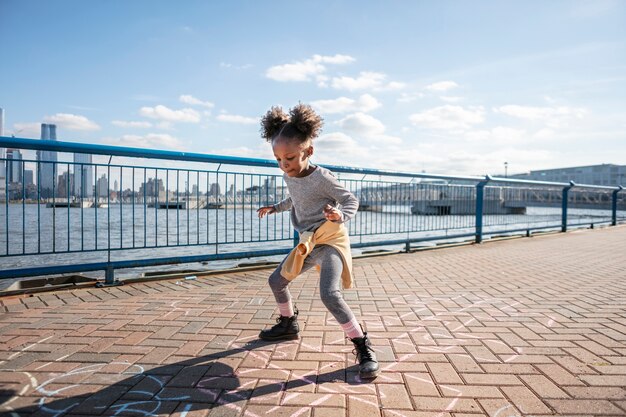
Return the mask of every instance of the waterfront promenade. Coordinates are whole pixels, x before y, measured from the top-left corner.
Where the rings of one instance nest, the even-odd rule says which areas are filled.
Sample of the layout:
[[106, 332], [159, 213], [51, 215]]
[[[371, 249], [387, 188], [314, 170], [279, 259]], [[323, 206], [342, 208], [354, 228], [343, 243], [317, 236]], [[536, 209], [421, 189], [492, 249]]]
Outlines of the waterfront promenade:
[[381, 363], [382, 375], [372, 382], [359, 381], [351, 346], [318, 298], [316, 272], [307, 273], [292, 283], [292, 292], [300, 310], [301, 340], [279, 343], [259, 342], [256, 337], [260, 329], [274, 323], [275, 303], [266, 282], [268, 269], [200, 277], [196, 280], [157, 281], [104, 289], [84, 289], [47, 293], [30, 297], [0, 298], [0, 413], [4, 416], [113, 415], [348, 417], [593, 416], [626, 416], [626, 225], [607, 228], [537, 236], [355, 260], [356, 289], [345, 291], [345, 297], [366, 324]]

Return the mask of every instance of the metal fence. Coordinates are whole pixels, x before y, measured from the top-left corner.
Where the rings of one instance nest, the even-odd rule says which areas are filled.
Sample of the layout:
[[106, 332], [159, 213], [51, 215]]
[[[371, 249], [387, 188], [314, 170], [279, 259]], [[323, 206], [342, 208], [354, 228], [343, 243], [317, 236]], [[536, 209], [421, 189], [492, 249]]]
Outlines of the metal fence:
[[[105, 270], [104, 286], [116, 284], [115, 271], [119, 269], [272, 256], [288, 253], [297, 237], [291, 225], [288, 212], [257, 219], [256, 211], [260, 206], [273, 204], [287, 197], [288, 191], [274, 161], [267, 160], [63, 142], [0, 137], [0, 146], [48, 155], [57, 151], [65, 160], [34, 158], [0, 159], [0, 266], [0, 279]], [[417, 242], [440, 240], [472, 240], [479, 242], [489, 236], [549, 229], [565, 231], [570, 227], [587, 227], [602, 224], [616, 224], [626, 219], [626, 200], [621, 186], [611, 187], [515, 180], [503, 178], [435, 175], [334, 166], [325, 166], [337, 174], [341, 183], [360, 199], [360, 211], [347, 225], [354, 249], [400, 244], [408, 250]], [[84, 157], [71, 160], [73, 155], [92, 155], [106, 161], [90, 162]], [[104, 254], [107, 259], [92, 262], [93, 254]]]

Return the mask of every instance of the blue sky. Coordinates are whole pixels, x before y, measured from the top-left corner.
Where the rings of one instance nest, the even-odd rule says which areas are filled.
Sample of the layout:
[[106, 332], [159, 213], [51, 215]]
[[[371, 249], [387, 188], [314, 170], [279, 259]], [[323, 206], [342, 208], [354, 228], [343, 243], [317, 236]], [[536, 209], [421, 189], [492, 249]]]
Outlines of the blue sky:
[[259, 137], [259, 119], [272, 104], [289, 108], [300, 101], [313, 105], [326, 120], [322, 135], [316, 142], [314, 162], [433, 173], [478, 175], [503, 173], [506, 160], [510, 174], [535, 169], [606, 163], [626, 164], [626, 2], [618, 0], [570, 1], [331, 1], [309, 2], [279, 1], [66, 1], [0, 0], [0, 34], [3, 64], [0, 73], [0, 107], [5, 108], [5, 135], [38, 138], [40, 122], [57, 123], [59, 140], [265, 158], [272, 158], [271, 148]]

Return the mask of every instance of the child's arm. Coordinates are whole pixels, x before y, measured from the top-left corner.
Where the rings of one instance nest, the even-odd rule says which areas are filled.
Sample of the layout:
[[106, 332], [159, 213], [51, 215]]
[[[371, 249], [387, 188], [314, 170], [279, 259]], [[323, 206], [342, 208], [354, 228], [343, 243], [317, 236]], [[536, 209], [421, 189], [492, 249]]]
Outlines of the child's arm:
[[258, 216], [259, 218], [263, 218], [266, 215], [275, 213], [275, 210], [273, 206], [266, 206], [262, 207], [257, 210]]
[[341, 210], [333, 207], [328, 208], [328, 206], [324, 209], [324, 213], [327, 219], [335, 222], [344, 223], [350, 220], [357, 212], [359, 205], [358, 199], [348, 190], [343, 186], [339, 182], [334, 176], [330, 175], [327, 178], [328, 180], [324, 187], [329, 197], [341, 205]]
[[291, 196], [288, 198], [272, 206], [265, 206], [258, 209], [257, 211], [259, 218], [263, 218], [265, 215], [270, 214], [278, 213], [284, 211], [290, 210], [292, 206]]

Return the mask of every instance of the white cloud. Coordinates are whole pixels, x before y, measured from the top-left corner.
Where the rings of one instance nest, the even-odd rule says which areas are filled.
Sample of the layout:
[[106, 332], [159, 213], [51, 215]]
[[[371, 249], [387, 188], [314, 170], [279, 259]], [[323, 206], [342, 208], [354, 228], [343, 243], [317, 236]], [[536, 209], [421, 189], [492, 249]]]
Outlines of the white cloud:
[[340, 132], [334, 132], [322, 135], [314, 141], [314, 153], [313, 160], [317, 163], [339, 165], [346, 165], [347, 158], [351, 166], [371, 166], [367, 159], [371, 157], [371, 150], [366, 146], [360, 145], [357, 141], [347, 134]]
[[440, 98], [441, 100], [446, 102], [455, 103], [459, 102], [463, 100], [463, 97], [451, 96], [441, 96]]
[[467, 129], [474, 125], [484, 122], [484, 109], [481, 107], [465, 108], [459, 106], [445, 105], [418, 113], [412, 114], [409, 118], [414, 125], [425, 128], [446, 130]]
[[200, 115], [196, 110], [189, 108], [185, 108], [178, 110], [174, 110], [162, 105], [158, 105], [155, 107], [143, 107], [139, 110], [141, 115], [149, 118], [171, 122], [179, 122], [198, 123], [200, 120]]
[[71, 114], [62, 113], [58, 113], [52, 116], [45, 116], [43, 120], [48, 123], [56, 124], [59, 129], [82, 131], [88, 131], [99, 130], [100, 126], [83, 116]]
[[386, 128], [384, 124], [379, 120], [370, 115], [360, 112], [347, 116], [336, 123], [347, 132], [352, 133], [366, 139], [389, 143], [397, 143], [402, 142], [400, 138], [390, 136], [385, 134]]
[[352, 91], [368, 89], [376, 91], [389, 90], [397, 90], [405, 87], [404, 83], [394, 82], [387, 83], [386, 80], [387, 76], [383, 73], [365, 71], [360, 73], [357, 78], [349, 77], [334, 77], [332, 80], [331, 86], [336, 89], [342, 89]]
[[220, 61], [220, 66], [221, 68], [225, 68], [239, 70], [244, 70], [252, 67], [254, 65], [250, 64], [236, 65], [231, 63], [221, 62]]
[[163, 130], [173, 130], [173, 126], [172, 122], [166, 121], [160, 121], [162, 122], [158, 122], [156, 125], [157, 128]]
[[239, 115], [223, 114], [217, 116], [217, 120], [219, 120], [225, 122], [243, 124], [254, 124], [259, 123], [259, 119], [251, 117], [247, 117]]
[[503, 126], [496, 126], [496, 127], [489, 129], [467, 131], [462, 137], [471, 142], [482, 142], [490, 144], [494, 146], [501, 146], [513, 144], [526, 144], [529, 142], [530, 136], [525, 129], [519, 129]]
[[338, 65], [350, 63], [356, 61], [353, 57], [346, 55], [337, 54], [333, 56], [322, 56], [317, 54], [313, 56], [313, 60], [329, 64], [334, 64]]
[[182, 95], [179, 97], [179, 101], [186, 104], [195, 105], [201, 106], [209, 108], [213, 108], [215, 106], [214, 103], [207, 101], [202, 101], [190, 95]]
[[41, 135], [41, 124], [34, 122], [32, 123], [15, 123], [13, 126], [13, 132], [6, 132], [5, 135], [9, 135], [10, 134], [20, 138], [39, 138]]
[[153, 126], [150, 122], [140, 121], [125, 121], [115, 120], [111, 122], [114, 126], [116, 126], [126, 128], [149, 128]]
[[384, 124], [379, 120], [370, 115], [359, 112], [346, 117], [337, 122], [342, 129], [361, 135], [370, 136], [383, 134], [385, 130]]
[[419, 92], [417, 93], [401, 93], [401, 95], [397, 100], [398, 102], [407, 103], [412, 102], [420, 98], [424, 98], [424, 94]]
[[551, 127], [559, 127], [563, 125], [569, 120], [578, 119], [582, 119], [587, 115], [588, 111], [582, 108], [575, 108], [563, 106], [555, 107], [539, 107], [515, 105], [506, 105], [494, 109], [495, 112], [505, 114], [509, 116], [529, 121], [535, 121], [543, 123]]
[[357, 100], [346, 97], [340, 97], [336, 99], [326, 100], [321, 100], [313, 101], [309, 104], [322, 113], [330, 114], [351, 112], [355, 111], [366, 112], [379, 108], [381, 104], [376, 98], [368, 94], [363, 94]]
[[424, 88], [427, 90], [437, 92], [444, 92], [458, 87], [459, 86], [456, 82], [452, 81], [442, 81], [440, 82], [434, 83], [429, 85]]
[[124, 135], [118, 138], [104, 138], [102, 142], [112, 145], [130, 147], [153, 149], [176, 150], [184, 150], [184, 144], [177, 138], [167, 134], [161, 134], [151, 133], [143, 136], [139, 135]]
[[341, 150], [348, 150], [353, 148], [358, 145], [356, 141], [351, 137], [343, 133], [339, 132], [335, 132], [327, 134], [322, 135], [315, 140], [315, 145], [319, 145], [319, 149], [325, 152], [333, 152]]
[[351, 56], [337, 54], [333, 56], [328, 56], [316, 55], [303, 61], [297, 61], [292, 63], [273, 66], [266, 70], [266, 77], [278, 81], [285, 82], [294, 81], [299, 82], [310, 81], [315, 79], [322, 83], [325, 82], [324, 74], [327, 68], [324, 64], [332, 64], [336, 65], [349, 63], [355, 61]]

